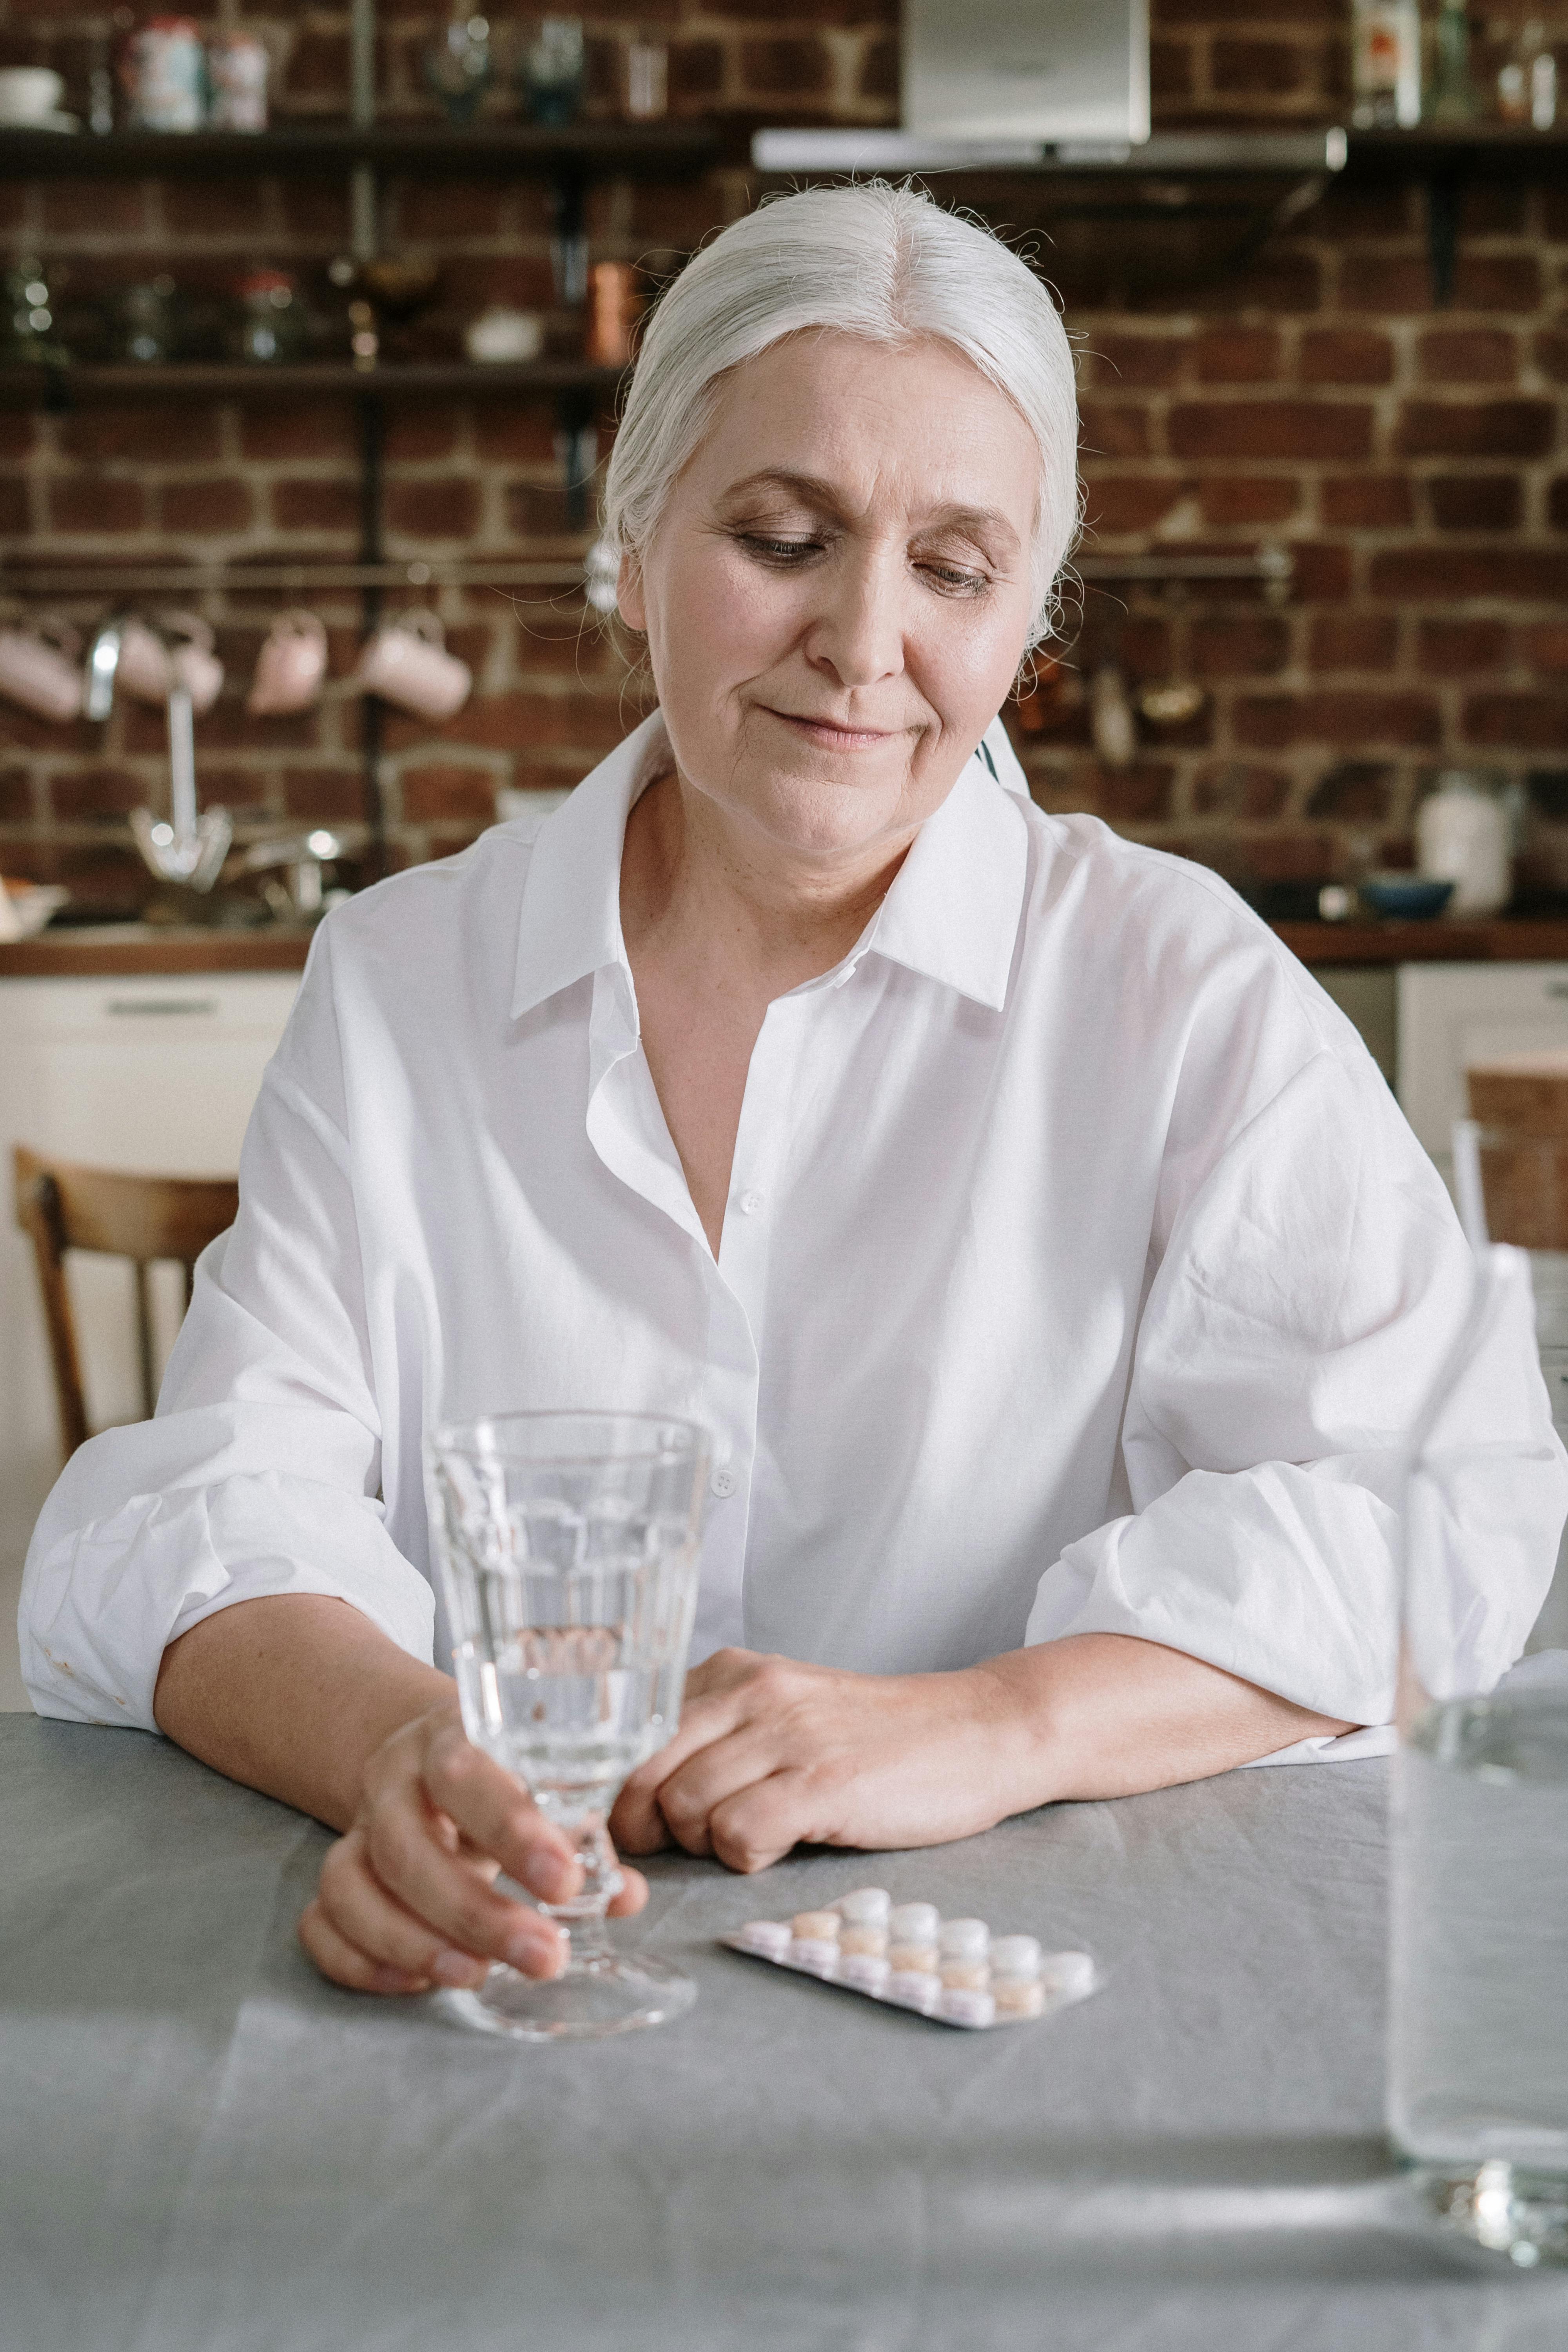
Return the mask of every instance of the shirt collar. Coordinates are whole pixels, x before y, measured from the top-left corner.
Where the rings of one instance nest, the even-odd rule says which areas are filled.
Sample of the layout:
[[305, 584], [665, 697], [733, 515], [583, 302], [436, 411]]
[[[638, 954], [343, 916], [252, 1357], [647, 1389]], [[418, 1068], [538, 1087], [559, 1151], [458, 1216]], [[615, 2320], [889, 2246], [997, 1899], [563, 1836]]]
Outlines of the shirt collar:
[[[1014, 792], [994, 778], [977, 753], [968, 761], [946, 800], [921, 829], [886, 898], [849, 962], [870, 951], [948, 986], [994, 1011], [1005, 1005], [1026, 878], [1028, 829]], [[621, 857], [627, 815], [640, 793], [668, 763], [667, 739], [657, 709], [581, 783], [537, 832], [522, 896], [510, 1016], [520, 1018], [555, 993], [609, 965], [627, 966], [619, 909]]]

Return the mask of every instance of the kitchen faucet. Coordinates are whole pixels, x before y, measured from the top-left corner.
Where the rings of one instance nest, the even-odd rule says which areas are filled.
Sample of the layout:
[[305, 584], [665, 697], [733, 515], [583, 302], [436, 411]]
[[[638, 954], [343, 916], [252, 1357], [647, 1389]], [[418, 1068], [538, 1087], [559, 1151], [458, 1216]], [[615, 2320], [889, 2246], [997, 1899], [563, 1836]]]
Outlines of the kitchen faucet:
[[[226, 811], [216, 806], [199, 813], [195, 778], [193, 706], [189, 688], [179, 670], [175, 647], [161, 630], [167, 672], [166, 719], [170, 777], [170, 820], [158, 819], [146, 808], [132, 811], [129, 823], [144, 863], [158, 878], [184, 885], [199, 893], [210, 891], [219, 874], [232, 840], [232, 824]], [[89, 656], [85, 716], [97, 722], [107, 719], [110, 711], [128, 616], [117, 614], [102, 624], [93, 638]]]

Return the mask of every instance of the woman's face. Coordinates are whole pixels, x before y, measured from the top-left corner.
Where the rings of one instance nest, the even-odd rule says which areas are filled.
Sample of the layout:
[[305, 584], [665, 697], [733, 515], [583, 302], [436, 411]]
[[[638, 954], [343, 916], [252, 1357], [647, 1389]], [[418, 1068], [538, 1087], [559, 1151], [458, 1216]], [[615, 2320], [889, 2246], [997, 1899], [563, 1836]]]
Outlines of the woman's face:
[[951, 347], [931, 341], [895, 349], [826, 331], [792, 336], [736, 370], [723, 386], [712, 426], [678, 479], [651, 546], [622, 570], [620, 613], [646, 636], [662, 711], [683, 779], [752, 835], [752, 844], [828, 866], [906, 838], [942, 802], [1013, 684], [1031, 622], [1030, 559], [1039, 457], [1032, 434], [1013, 404]]

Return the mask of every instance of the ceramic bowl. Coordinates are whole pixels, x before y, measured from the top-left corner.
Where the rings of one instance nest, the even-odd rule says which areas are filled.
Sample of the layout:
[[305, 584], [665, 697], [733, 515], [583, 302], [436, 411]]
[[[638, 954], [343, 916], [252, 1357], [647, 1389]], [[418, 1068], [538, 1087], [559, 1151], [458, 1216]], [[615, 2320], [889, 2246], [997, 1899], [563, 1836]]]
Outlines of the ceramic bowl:
[[1373, 873], [1363, 877], [1359, 886], [1361, 898], [1373, 910], [1382, 916], [1409, 919], [1429, 919], [1445, 910], [1456, 887], [1454, 881], [1434, 879], [1405, 872]]

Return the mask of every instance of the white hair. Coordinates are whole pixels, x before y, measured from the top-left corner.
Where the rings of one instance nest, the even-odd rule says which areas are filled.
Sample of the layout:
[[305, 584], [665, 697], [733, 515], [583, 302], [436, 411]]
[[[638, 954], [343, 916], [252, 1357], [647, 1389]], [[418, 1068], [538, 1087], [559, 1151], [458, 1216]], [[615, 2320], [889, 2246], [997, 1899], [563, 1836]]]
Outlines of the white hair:
[[1048, 634], [1056, 604], [1055, 586], [1079, 526], [1076, 391], [1071, 350], [1052, 295], [1017, 254], [989, 230], [944, 209], [912, 188], [876, 183], [803, 192], [765, 204], [727, 227], [676, 276], [650, 316], [632, 376], [603, 492], [603, 529], [608, 554], [616, 562], [648, 547], [678, 477], [710, 428], [723, 375], [791, 333], [833, 329], [890, 345], [937, 338], [967, 358], [1013, 403], [1033, 432], [1040, 457], [1032, 564], [1032, 646]]

